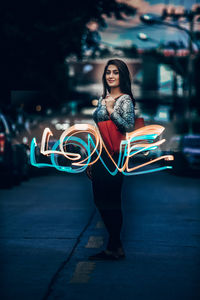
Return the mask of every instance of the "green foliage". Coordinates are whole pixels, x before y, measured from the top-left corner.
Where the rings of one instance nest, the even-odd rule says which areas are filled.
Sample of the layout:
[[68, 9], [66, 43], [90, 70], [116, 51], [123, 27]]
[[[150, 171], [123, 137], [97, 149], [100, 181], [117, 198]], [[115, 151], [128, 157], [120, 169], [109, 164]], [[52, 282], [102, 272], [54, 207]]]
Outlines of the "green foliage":
[[106, 25], [103, 15], [111, 16], [113, 14], [117, 19], [122, 19], [122, 12], [128, 14], [135, 14], [136, 10], [124, 4], [119, 3], [114, 0], [61, 0], [57, 1], [53, 0], [4, 0], [1, 6], [0, 18], [1, 22], [1, 56], [2, 64], [1, 75], [5, 84], [18, 89], [20, 85], [26, 85], [26, 82], [36, 82], [32, 85], [37, 85], [41, 87], [55, 85], [59, 87], [62, 86], [61, 80], [66, 80], [66, 72], [62, 71], [63, 77], [58, 75], [58, 70], [63, 69], [65, 58], [72, 54], [76, 55], [80, 60], [82, 57], [83, 36], [86, 31], [86, 25], [89, 21], [94, 20], [99, 23], [99, 27], [105, 27]]
[[127, 14], [135, 14], [135, 9], [131, 8], [124, 4], [119, 3], [114, 0], [83, 0], [85, 1], [77, 0], [73, 1], [61, 0], [57, 1], [53, 0], [33, 0], [25, 1], [7, 0], [4, 3], [1, 15], [2, 29], [2, 36], [7, 55], [16, 57], [36, 60], [41, 58], [47, 60], [51, 59], [61, 61], [68, 55], [73, 53], [81, 57], [81, 42], [82, 36], [86, 28], [86, 24], [92, 20], [97, 21], [101, 27], [105, 27], [106, 23], [102, 15], [104, 14], [108, 16], [112, 14], [119, 19], [123, 18], [121, 14], [123, 12]]

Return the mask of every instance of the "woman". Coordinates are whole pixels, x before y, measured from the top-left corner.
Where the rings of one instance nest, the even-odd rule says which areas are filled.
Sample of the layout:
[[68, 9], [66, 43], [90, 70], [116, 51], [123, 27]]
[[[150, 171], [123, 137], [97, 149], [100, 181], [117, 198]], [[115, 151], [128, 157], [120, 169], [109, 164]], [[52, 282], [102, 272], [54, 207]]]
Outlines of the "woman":
[[[115, 177], [108, 172], [99, 159], [88, 171], [92, 178], [92, 182], [94, 201], [104, 223], [109, 235], [107, 246], [105, 250], [89, 257], [90, 260], [117, 260], [125, 257], [125, 255], [120, 237], [122, 225], [121, 192], [122, 188], [123, 176], [119, 171]], [[120, 132], [123, 134], [134, 130], [134, 110], [135, 102], [131, 90], [131, 84], [129, 71], [126, 64], [122, 60], [116, 59], [108, 61], [105, 67], [102, 79], [103, 83], [104, 91], [102, 96], [99, 100], [98, 106], [93, 115], [94, 121], [97, 123], [111, 119], [115, 124]], [[103, 150], [101, 156], [109, 170], [114, 170], [115, 167], [105, 150]], [[114, 153], [112, 156], [116, 163], [118, 160], [119, 153]]]

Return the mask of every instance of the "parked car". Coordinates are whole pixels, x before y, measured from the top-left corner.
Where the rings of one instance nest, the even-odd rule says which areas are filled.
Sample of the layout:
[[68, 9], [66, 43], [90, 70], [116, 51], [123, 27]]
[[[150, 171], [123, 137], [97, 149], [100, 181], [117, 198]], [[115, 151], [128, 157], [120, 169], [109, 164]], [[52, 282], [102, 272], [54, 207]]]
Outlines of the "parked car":
[[3, 180], [5, 186], [11, 187], [15, 183], [20, 183], [24, 179], [28, 177], [29, 167], [28, 156], [28, 152], [27, 146], [19, 142], [17, 134], [14, 123], [9, 119], [9, 117], [1, 113], [0, 114], [0, 168], [1, 184]]
[[180, 135], [174, 136], [170, 139], [166, 153], [166, 154], [170, 154], [174, 155], [174, 161], [170, 162], [170, 163], [173, 167], [174, 172], [177, 173], [184, 173], [190, 171], [200, 171], [200, 135], [198, 134], [183, 134], [185, 135]]

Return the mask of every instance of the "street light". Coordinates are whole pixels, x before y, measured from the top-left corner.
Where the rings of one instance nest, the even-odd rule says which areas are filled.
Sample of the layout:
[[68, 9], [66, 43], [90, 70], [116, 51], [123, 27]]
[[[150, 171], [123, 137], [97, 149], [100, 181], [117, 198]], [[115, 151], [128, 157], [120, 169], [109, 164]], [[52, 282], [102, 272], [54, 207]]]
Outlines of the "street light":
[[140, 20], [144, 23], [148, 25], [153, 25], [157, 24], [164, 25], [176, 28], [185, 32], [191, 37], [189, 38], [192, 38], [192, 34], [191, 34], [190, 30], [189, 30], [185, 28], [180, 26], [180, 25], [164, 21], [163, 20], [162, 18], [156, 15], [152, 14], [144, 14], [140, 16]]
[[148, 36], [144, 33], [138, 33], [137, 36], [140, 40], [147, 41], [148, 40]]
[[[140, 32], [137, 34], [137, 38], [142, 41], [145, 42], [149, 41], [154, 43], [161, 48], [162, 46], [163, 50], [166, 46], [168, 48], [167, 44], [164, 43], [164, 41], [160, 41], [156, 39], [150, 37], [146, 34], [142, 32]], [[173, 55], [176, 56], [177, 56], [178, 50], [181, 49], [181, 45], [183, 48], [182, 44], [183, 45], [181, 41], [180, 40], [178, 44], [178, 42], [174, 42], [170, 41], [170, 48], [174, 49], [173, 50]], [[181, 73], [183, 73], [183, 70], [184, 69], [180, 68], [182, 66], [179, 66], [179, 70], [182, 70]]]
[[151, 41], [157, 44], [159, 43], [159, 41], [155, 39], [150, 37], [146, 34], [142, 32], [141, 32], [137, 34], [137, 38], [143, 41]]
[[161, 18], [159, 16], [152, 14], [144, 14], [140, 16], [141, 21], [144, 23], [151, 25], [156, 24], [161, 21]]
[[183, 31], [188, 35], [189, 39], [189, 46], [192, 54], [194, 44], [199, 51], [199, 47], [194, 37], [193, 30], [193, 18], [190, 22], [190, 30], [177, 24], [172, 23], [164, 21], [162, 17], [152, 14], [144, 14], [140, 16], [140, 20], [144, 23], [148, 25], [153, 25], [157, 24], [164, 25], [170, 27], [176, 28], [179, 30]]

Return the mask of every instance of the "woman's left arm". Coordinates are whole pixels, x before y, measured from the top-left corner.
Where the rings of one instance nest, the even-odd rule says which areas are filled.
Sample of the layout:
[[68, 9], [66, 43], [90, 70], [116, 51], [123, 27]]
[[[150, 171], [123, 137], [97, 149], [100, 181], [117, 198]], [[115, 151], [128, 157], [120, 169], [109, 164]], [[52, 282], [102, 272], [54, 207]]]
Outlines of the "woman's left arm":
[[121, 105], [110, 114], [110, 118], [115, 124], [121, 132], [125, 133], [126, 132], [130, 132], [134, 130], [134, 123], [135, 119], [134, 106], [131, 97], [128, 95], [124, 95], [122, 101]]

